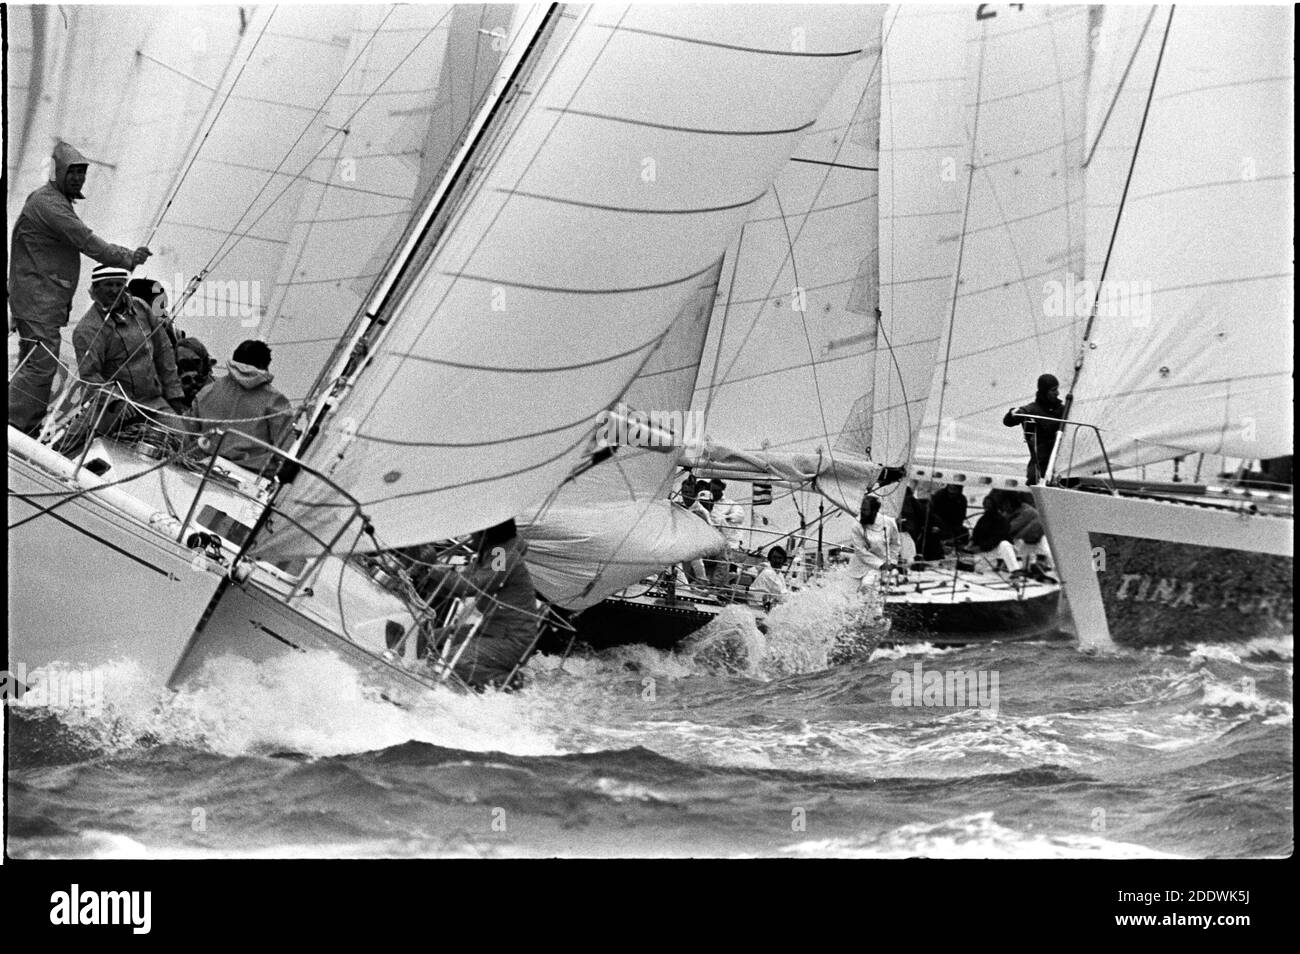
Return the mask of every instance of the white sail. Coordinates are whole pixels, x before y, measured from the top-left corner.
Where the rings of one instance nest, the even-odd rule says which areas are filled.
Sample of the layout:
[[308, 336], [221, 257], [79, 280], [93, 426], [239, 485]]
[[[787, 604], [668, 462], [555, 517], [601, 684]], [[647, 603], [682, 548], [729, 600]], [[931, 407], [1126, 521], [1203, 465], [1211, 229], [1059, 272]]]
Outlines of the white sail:
[[[1197, 451], [1255, 460], [1293, 453], [1293, 248], [1287, 223], [1293, 215], [1293, 15], [1284, 7], [1180, 7], [1156, 9], [1144, 31], [1148, 11], [1105, 10], [1108, 68], [1097, 71], [1089, 143], [1097, 142], [1088, 170], [1090, 279], [1097, 280], [1109, 254], [1098, 311], [1083, 357], [1070, 419], [1100, 426], [1113, 467], [1130, 467]], [[1088, 474], [1105, 468], [1096, 440], [1081, 429], [1077, 448], [1065, 443], [1058, 467]]]
[[956, 175], [964, 190], [955, 296], [938, 351], [935, 376], [915, 457], [916, 463], [1007, 474], [1023, 473], [1027, 454], [1020, 430], [1001, 425], [1007, 411], [1032, 399], [1037, 376], [1047, 372], [1067, 381], [1084, 322], [1072, 314], [1053, 314], [1053, 290], [1072, 287], [1084, 274], [1084, 191], [1082, 171], [1089, 41], [1089, 8], [1080, 6], [985, 5], [967, 10], [965, 81], [967, 155], [955, 155]]
[[[811, 124], [850, 64], [874, 38], [869, 8], [756, 6], [742, 18], [726, 7], [602, 6], [564, 12], [521, 101], [508, 115], [508, 131], [488, 157], [420, 275], [405, 292], [370, 362], [306, 457], [355, 495], [387, 545], [401, 545], [464, 533], [515, 516], [532, 502], [541, 502], [588, 453], [597, 416], [613, 405], [653, 352], [686, 301]], [[338, 503], [311, 487], [291, 490], [288, 503], [310, 532], [337, 526]], [[269, 553], [313, 550], [305, 535], [284, 529], [263, 544]]]
[[728, 252], [695, 397], [695, 407], [706, 409], [709, 437], [740, 449], [833, 454], [840, 450], [865, 456], [870, 442], [870, 397], [877, 344], [875, 330], [878, 297], [877, 192], [880, 43], [880, 9], [871, 12], [871, 40], [769, 191], [756, 203]]
[[952, 65], [964, 62], [968, 9], [931, 6], [898, 7], [886, 19], [882, 63], [879, 244], [880, 250], [880, 305], [872, 411], [871, 458], [879, 464], [896, 467], [908, 464], [916, 455], [916, 442], [930, 394], [939, 342], [949, 317], [965, 187], [962, 167], [968, 153], [962, 126], [965, 77]]
[[508, 30], [513, 8], [507, 5], [420, 6], [358, 8], [345, 62], [356, 62], [330, 100], [325, 116], [328, 131], [347, 129], [307, 166], [285, 252], [265, 309], [268, 320], [258, 331], [273, 347], [278, 388], [295, 403], [305, 399], [371, 287], [401, 239], [418, 204], [447, 159], [497, 71], [504, 50], [511, 41]]

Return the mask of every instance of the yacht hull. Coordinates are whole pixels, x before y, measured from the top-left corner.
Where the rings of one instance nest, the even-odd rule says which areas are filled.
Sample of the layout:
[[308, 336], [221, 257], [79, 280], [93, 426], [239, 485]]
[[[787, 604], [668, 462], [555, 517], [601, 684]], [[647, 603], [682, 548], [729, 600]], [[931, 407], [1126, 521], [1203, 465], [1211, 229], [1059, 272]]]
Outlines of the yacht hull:
[[1188, 646], [1198, 642], [1237, 642], [1292, 633], [1293, 519], [1191, 501], [1108, 495], [1050, 487], [1033, 487], [1035, 501], [1045, 523], [1058, 570], [1069, 593], [1069, 605], [1078, 640], [1084, 648]]
[[147, 678], [161, 684], [170, 676], [199, 617], [223, 578], [193, 553], [165, 535], [136, 522], [93, 493], [73, 497], [68, 485], [26, 460], [10, 454], [8, 472], [9, 655], [11, 668], [22, 662], [29, 670], [57, 664], [89, 669], [127, 660], [141, 666]]
[[1009, 585], [1006, 594], [998, 598], [977, 601], [965, 599], [959, 594], [945, 600], [917, 599], [909, 594], [886, 597], [886, 614], [892, 621], [891, 642], [904, 642], [912, 640], [929, 642], [936, 645], [963, 645], [982, 642], [1051, 638], [1060, 634], [1060, 586], [1038, 586], [1020, 595]]

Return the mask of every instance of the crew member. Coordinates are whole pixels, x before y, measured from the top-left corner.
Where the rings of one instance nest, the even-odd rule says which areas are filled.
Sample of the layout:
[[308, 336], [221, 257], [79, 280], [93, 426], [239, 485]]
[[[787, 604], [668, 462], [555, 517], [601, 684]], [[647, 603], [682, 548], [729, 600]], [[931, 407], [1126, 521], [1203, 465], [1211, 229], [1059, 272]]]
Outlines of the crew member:
[[781, 571], [787, 561], [786, 551], [780, 545], [771, 547], [767, 555], [767, 563], [749, 587], [749, 599], [752, 604], [760, 605], [766, 610], [770, 610], [773, 605], [783, 601], [789, 591]]
[[82, 196], [88, 162], [73, 146], [60, 141], [53, 150], [53, 168], [50, 181], [30, 194], [13, 228], [8, 283], [11, 329], [19, 331], [19, 365], [8, 387], [8, 423], [30, 434], [38, 428], [49, 403], [52, 384], [57, 371], [62, 328], [69, 323], [72, 302], [80, 275], [80, 255], [126, 270], [144, 263], [152, 253], [145, 246], [132, 250], [105, 242], [80, 220], [72, 204]]
[[982, 503], [983, 512], [971, 532], [971, 550], [977, 554], [976, 566], [982, 565], [995, 571], [999, 568], [996, 561], [1001, 560], [1012, 573], [1019, 571], [1020, 566], [1015, 550], [1010, 541], [1010, 524], [1002, 508], [1002, 503], [996, 490], [987, 494]]
[[[178, 415], [184, 414], [183, 390], [176, 370], [173, 351], [162, 325], [150, 312], [146, 305], [125, 292], [128, 276], [126, 269], [102, 264], [93, 270], [91, 292], [93, 304], [76, 326], [72, 337], [78, 363], [78, 375], [82, 381], [121, 394], [117, 399], [111, 398], [100, 432], [146, 417], [157, 423], [179, 430], [185, 429]], [[129, 404], [119, 398], [129, 398]]]
[[[440, 592], [475, 600], [475, 608], [484, 618], [472, 635], [461, 625], [438, 633], [438, 640], [449, 638], [454, 641], [447, 648], [447, 659], [459, 656], [453, 671], [473, 688], [499, 687], [516, 688], [519, 680], [510, 676], [526, 662], [537, 636], [538, 616], [534, 587], [524, 559], [526, 543], [518, 536], [514, 520], [507, 521], [473, 535], [471, 542], [475, 552], [471, 562], [464, 569], [441, 565], [430, 568], [426, 585], [441, 586]], [[461, 652], [462, 641], [468, 636], [470, 641]]]
[[[1064, 404], [1059, 398], [1059, 383], [1056, 377], [1050, 374], [1042, 374], [1037, 381], [1037, 392], [1033, 402], [1008, 411], [1003, 420], [1004, 425], [1011, 427], [1022, 424], [1030, 455], [1026, 475], [1028, 484], [1035, 485], [1046, 472], [1050, 461], [1064, 414]], [[1049, 418], [1053, 420], [1043, 420], [1039, 418]]]
[[228, 374], [210, 385], [198, 395], [191, 412], [192, 431], [214, 427], [223, 428], [226, 433], [219, 450], [220, 456], [250, 470], [261, 472], [275, 458], [273, 452], [256, 440], [280, 448], [291, 434], [292, 408], [288, 399], [271, 385], [274, 376], [269, 370], [271, 350], [265, 342], [247, 339], [239, 345], [227, 365]]

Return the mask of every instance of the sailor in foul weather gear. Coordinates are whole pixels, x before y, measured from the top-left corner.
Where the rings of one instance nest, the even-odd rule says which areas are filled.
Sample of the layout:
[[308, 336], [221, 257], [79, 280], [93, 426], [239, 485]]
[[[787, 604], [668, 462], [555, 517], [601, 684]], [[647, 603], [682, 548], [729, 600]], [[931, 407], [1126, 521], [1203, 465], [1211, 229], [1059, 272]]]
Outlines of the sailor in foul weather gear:
[[112, 397], [101, 431], [128, 423], [142, 416], [164, 426], [183, 430], [183, 423], [174, 415], [183, 414], [183, 390], [176, 370], [173, 351], [162, 325], [144, 303], [125, 293], [128, 273], [125, 269], [103, 265], [94, 269], [91, 292], [94, 303], [78, 323], [72, 337], [78, 363], [78, 376], [85, 383], [119, 393], [135, 405], [135, 409]]
[[53, 169], [50, 181], [30, 194], [13, 228], [8, 283], [11, 329], [19, 331], [19, 367], [9, 385], [9, 424], [28, 432], [36, 427], [46, 412], [58, 363], [62, 328], [69, 323], [73, 298], [80, 278], [80, 255], [127, 270], [147, 261], [151, 251], [142, 246], [133, 250], [105, 242], [80, 220], [72, 204], [82, 196], [88, 162], [74, 147], [60, 141], [53, 150]]
[[275, 447], [281, 447], [291, 435], [292, 407], [288, 399], [271, 385], [274, 375], [269, 370], [272, 350], [262, 341], [248, 340], [239, 344], [227, 366], [228, 374], [207, 386], [198, 396], [190, 413], [192, 431], [219, 428], [227, 432], [219, 447], [219, 456], [250, 470], [260, 472], [273, 460], [274, 454], [259, 443], [246, 439], [245, 435]]
[[525, 662], [536, 640], [539, 620], [534, 587], [524, 560], [526, 542], [518, 537], [514, 521], [508, 521], [476, 534], [472, 538], [475, 554], [470, 564], [462, 569], [450, 566], [431, 567], [430, 581], [444, 592], [470, 601], [483, 619], [464, 650], [459, 650], [469, 627], [454, 626], [435, 635], [435, 643], [449, 638], [452, 642], [446, 647], [448, 660], [461, 653], [453, 669], [456, 674], [473, 688], [507, 686], [512, 673]]
[[[1003, 420], [1004, 425], [1010, 427], [1022, 425], [1030, 454], [1026, 476], [1028, 484], [1035, 485], [1047, 470], [1064, 414], [1064, 404], [1059, 398], [1059, 383], [1054, 375], [1044, 374], [1037, 379], [1037, 392], [1033, 402], [1008, 411]], [[1035, 418], [1053, 418], [1057, 420], [1040, 420]]]

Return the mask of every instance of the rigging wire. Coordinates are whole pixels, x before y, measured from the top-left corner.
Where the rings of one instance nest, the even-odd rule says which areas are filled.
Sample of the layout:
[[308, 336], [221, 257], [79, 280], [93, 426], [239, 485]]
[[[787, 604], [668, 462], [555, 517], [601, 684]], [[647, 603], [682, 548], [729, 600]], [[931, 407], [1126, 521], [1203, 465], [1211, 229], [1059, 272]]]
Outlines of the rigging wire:
[[1079, 380], [1091, 334], [1097, 314], [1100, 297], [1115, 246], [1121, 221], [1148, 119], [1176, 7], [1171, 5], [1152, 75], [1119, 203], [1109, 239], [1106, 253], [1095, 289], [1088, 319], [1074, 368], [1070, 387], [1067, 393], [1062, 418], [1068, 418], [1073, 404], [1074, 390]]

